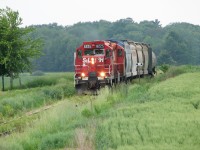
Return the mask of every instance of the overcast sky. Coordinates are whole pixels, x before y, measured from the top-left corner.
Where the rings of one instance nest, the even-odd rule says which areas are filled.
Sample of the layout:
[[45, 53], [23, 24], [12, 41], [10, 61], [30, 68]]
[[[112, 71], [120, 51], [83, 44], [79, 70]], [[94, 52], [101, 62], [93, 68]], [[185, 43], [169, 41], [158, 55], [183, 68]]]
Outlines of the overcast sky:
[[200, 25], [200, 0], [0, 0], [0, 8], [6, 8], [6, 6], [10, 7], [11, 9], [19, 12], [20, 16], [23, 20], [23, 26], [30, 25], [42, 24], [57, 23], [64, 26], [68, 25], [72, 25], [78, 22], [96, 21], [103, 20], [111, 21], [111, 22], [129, 17], [138, 22], [145, 20], [153, 20], [158, 19], [161, 23], [164, 26], [171, 23], [178, 22], [186, 22], [197, 25]]

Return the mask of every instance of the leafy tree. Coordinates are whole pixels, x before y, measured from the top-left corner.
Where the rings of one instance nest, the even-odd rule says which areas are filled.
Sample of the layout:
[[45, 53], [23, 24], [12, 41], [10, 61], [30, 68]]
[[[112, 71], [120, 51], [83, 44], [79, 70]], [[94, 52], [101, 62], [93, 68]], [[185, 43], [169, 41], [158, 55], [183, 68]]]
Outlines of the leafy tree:
[[30, 38], [29, 34], [33, 31], [33, 28], [20, 28], [21, 23], [22, 25], [22, 20], [19, 16], [19, 13], [11, 10], [11, 9], [7, 7], [6, 9], [1, 9], [0, 12], [0, 32], [1, 30], [0, 39], [0, 65], [2, 69], [1, 70], [0, 74], [2, 77], [5, 76], [9, 76], [11, 80], [10, 84], [12, 89], [13, 84], [12, 83], [13, 79], [19, 76], [19, 73], [26, 71], [30, 71], [31, 69], [31, 58], [33, 58], [40, 55], [41, 41], [37, 39], [34, 40]]

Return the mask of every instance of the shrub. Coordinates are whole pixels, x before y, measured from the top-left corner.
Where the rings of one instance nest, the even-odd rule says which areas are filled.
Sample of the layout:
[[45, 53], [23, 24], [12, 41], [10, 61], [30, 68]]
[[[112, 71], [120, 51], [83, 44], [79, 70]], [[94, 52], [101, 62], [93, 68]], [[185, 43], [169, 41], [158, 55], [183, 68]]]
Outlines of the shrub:
[[81, 113], [83, 116], [88, 118], [92, 116], [93, 114], [89, 109], [85, 108]]
[[4, 108], [3, 114], [4, 112], [4, 115], [12, 117], [13, 115], [14, 117], [15, 112], [13, 108], [14, 107], [12, 107], [9, 105], [4, 105], [3, 110]]
[[168, 64], [164, 64], [160, 66], [159, 69], [164, 72], [164, 73], [168, 71], [170, 67]]

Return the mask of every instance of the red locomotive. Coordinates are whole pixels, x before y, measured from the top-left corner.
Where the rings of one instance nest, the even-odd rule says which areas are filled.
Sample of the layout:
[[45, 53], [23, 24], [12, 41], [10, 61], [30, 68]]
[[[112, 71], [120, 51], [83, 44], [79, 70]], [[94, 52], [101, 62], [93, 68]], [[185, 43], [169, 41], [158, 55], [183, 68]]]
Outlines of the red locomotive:
[[108, 85], [112, 86], [114, 82], [115, 83], [132, 79], [140, 75], [152, 75], [155, 71], [156, 59], [155, 55], [152, 51], [151, 47], [147, 44], [131, 41], [125, 40], [121, 41], [109, 40], [103, 40], [99, 41], [95, 41], [83, 42], [81, 46], [77, 48], [74, 55], [75, 75], [74, 82], [75, 80], [75, 88], [78, 90], [94, 89], [98, 89], [103, 86]]

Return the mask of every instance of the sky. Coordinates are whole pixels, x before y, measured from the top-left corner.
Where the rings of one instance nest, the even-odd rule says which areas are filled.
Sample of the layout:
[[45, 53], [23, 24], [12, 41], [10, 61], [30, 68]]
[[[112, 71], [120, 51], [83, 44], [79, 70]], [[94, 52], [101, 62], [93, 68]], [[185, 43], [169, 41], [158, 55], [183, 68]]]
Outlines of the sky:
[[146, 20], [150, 21], [158, 19], [163, 26], [173, 23], [178, 22], [185, 22], [197, 25], [200, 25], [200, 0], [119, 0], [58, 0], [0, 0], [0, 9], [8, 7], [15, 11], [19, 11], [19, 15], [23, 20], [23, 26], [36, 25], [42, 24], [57, 23], [60, 25], [67, 26], [72, 25], [79, 22], [83, 22], [105, 20], [112, 22], [130, 17], [136, 22], [138, 22]]

